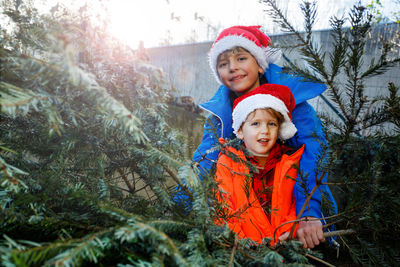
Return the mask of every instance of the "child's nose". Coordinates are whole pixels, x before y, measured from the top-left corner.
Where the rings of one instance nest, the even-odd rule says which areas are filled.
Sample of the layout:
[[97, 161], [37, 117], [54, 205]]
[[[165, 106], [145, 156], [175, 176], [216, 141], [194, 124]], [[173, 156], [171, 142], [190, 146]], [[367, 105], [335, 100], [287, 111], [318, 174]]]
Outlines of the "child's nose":
[[268, 125], [264, 124], [263, 124], [261, 128], [262, 133], [268, 134], [269, 133], [269, 129]]
[[230, 72], [231, 71], [238, 69], [237, 68], [237, 62], [233, 60], [230, 60], [229, 65]]

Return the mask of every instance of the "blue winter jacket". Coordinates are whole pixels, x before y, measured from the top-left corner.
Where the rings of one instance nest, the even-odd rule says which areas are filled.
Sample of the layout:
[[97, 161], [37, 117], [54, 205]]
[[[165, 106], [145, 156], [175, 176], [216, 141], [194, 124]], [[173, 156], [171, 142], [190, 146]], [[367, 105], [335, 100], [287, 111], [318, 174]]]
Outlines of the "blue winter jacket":
[[[301, 81], [301, 77], [296, 77], [282, 72], [282, 68], [271, 63], [265, 73], [268, 83], [288, 86], [291, 90], [295, 98], [296, 106], [292, 114], [293, 122], [298, 130], [295, 136], [288, 141], [289, 146], [298, 147], [305, 143], [305, 150], [300, 161], [300, 168], [304, 178], [308, 175], [306, 184], [309, 193], [316, 184], [316, 173], [317, 156], [320, 151], [320, 144], [325, 143], [324, 131], [321, 122], [312, 106], [307, 103], [307, 100], [315, 97], [321, 94], [327, 88], [323, 84]], [[208, 151], [212, 148], [217, 146], [218, 138], [222, 137], [226, 139], [234, 138], [232, 126], [232, 108], [229, 96], [229, 89], [222, 85], [211, 99], [207, 102], [199, 105], [205, 110], [212, 114], [204, 125], [204, 132], [202, 141], [193, 156], [193, 161], [198, 162], [201, 166], [200, 170], [209, 171], [212, 166], [211, 160], [217, 160], [220, 150]], [[327, 185], [321, 185], [320, 190], [316, 190], [302, 216], [309, 216], [322, 218], [321, 207], [321, 190], [324, 195], [332, 204], [335, 214], [337, 211], [337, 205]], [[298, 215], [307, 197], [300, 183], [300, 177], [298, 177], [294, 190], [294, 195], [296, 199], [296, 210]], [[327, 175], [324, 176], [323, 183], [327, 181]]]

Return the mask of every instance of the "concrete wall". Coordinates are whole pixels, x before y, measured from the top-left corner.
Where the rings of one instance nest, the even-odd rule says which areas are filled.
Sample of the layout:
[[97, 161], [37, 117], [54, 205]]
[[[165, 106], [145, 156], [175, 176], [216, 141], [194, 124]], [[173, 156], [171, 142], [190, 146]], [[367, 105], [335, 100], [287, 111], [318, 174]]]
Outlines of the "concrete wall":
[[[205, 42], [199, 43], [161, 47], [146, 49], [151, 63], [163, 69], [166, 74], [167, 80], [178, 90], [177, 95], [182, 96], [191, 95], [197, 104], [204, 102], [214, 95], [219, 86], [208, 64], [208, 52], [213, 42]], [[368, 66], [372, 58], [380, 55], [381, 39], [388, 40], [392, 39], [397, 40], [398, 45], [392, 52], [392, 56], [400, 57], [400, 25], [396, 24], [376, 26], [371, 33], [371, 40], [367, 42], [366, 50], [366, 54], [364, 58], [365, 65]], [[373, 96], [385, 92], [389, 81], [395, 82], [395, 84], [400, 85], [400, 67], [398, 65], [381, 75], [368, 79], [366, 83], [368, 96]], [[328, 30], [314, 32], [313, 39], [316, 45], [321, 45], [323, 52], [328, 52], [333, 50], [332, 32]], [[275, 45], [284, 45], [288, 43], [292, 44], [295, 39], [293, 36], [283, 34], [270, 36]], [[310, 102], [319, 111], [326, 111], [330, 110], [319, 97]], [[287, 49], [283, 51], [291, 61], [301, 62], [299, 54]], [[338, 80], [343, 84], [347, 82], [343, 74]], [[327, 56], [325, 65], [329, 66], [329, 59]], [[278, 65], [283, 65], [284, 61], [280, 61]]]
[[150, 62], [154, 65], [162, 68], [166, 75], [167, 81], [171, 83], [178, 91], [178, 96], [192, 96], [197, 104], [207, 101], [215, 92], [218, 87], [218, 85], [210, 69], [208, 62], [208, 52], [211, 46], [212, 42], [205, 42], [203, 43], [199, 43], [161, 47], [147, 49], [147, 53], [150, 58]]

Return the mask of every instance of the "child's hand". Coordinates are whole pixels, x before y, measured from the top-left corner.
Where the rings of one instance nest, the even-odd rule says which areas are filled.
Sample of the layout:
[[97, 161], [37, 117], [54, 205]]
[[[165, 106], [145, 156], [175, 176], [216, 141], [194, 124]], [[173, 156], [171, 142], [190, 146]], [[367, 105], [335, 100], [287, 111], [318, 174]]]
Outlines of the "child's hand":
[[319, 242], [325, 242], [325, 239], [323, 235], [323, 231], [322, 224], [320, 220], [311, 220], [314, 219], [318, 219], [314, 217], [308, 217], [308, 220], [303, 220], [299, 222], [299, 224], [297, 232], [297, 239], [304, 244], [304, 248], [313, 248], [318, 245], [321, 243]]
[[284, 232], [279, 238], [279, 242], [284, 241], [289, 237], [289, 232]]

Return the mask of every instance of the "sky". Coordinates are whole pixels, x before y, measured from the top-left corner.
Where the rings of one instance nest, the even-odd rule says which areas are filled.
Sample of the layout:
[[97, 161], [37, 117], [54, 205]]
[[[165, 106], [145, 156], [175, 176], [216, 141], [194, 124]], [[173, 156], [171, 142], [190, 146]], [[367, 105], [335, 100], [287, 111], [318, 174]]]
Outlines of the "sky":
[[[261, 25], [267, 34], [279, 33], [279, 28], [272, 20], [265, 11], [266, 5], [257, 0], [135, 0], [88, 0], [94, 11], [109, 19], [109, 29], [111, 33], [128, 44], [133, 48], [137, 48], [141, 40], [146, 48], [171, 44], [178, 44], [190, 42], [199, 42], [213, 40], [218, 33], [224, 28], [235, 25]], [[348, 13], [349, 8], [356, 0], [317, 0], [318, 11], [315, 30], [329, 28], [329, 22], [327, 18], [333, 15], [340, 16]], [[303, 21], [299, 6], [302, 0], [277, 0], [278, 5], [286, 12], [289, 19], [294, 26], [301, 30]], [[380, 0], [383, 6], [382, 11], [389, 16], [391, 11], [395, 9], [400, 10], [400, 0]], [[73, 6], [81, 6], [85, 0], [62, 0], [63, 5], [69, 3]], [[43, 8], [49, 8], [59, 0], [42, 0]], [[371, 0], [361, 1], [368, 4]]]

